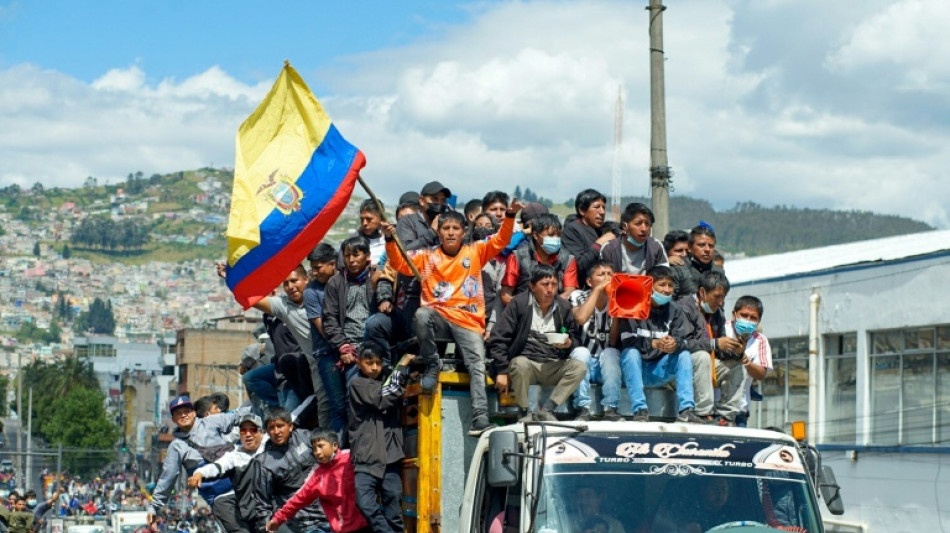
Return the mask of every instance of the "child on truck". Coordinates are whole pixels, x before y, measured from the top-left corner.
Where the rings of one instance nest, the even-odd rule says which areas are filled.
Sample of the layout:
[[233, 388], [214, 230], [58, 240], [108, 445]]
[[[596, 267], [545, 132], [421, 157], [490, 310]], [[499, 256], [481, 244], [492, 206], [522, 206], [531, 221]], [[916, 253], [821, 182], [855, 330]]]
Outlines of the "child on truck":
[[348, 450], [340, 450], [337, 433], [331, 428], [322, 428], [314, 431], [311, 437], [311, 444], [317, 464], [304, 484], [274, 515], [266, 526], [266, 531], [274, 532], [301, 509], [318, 499], [334, 533], [351, 533], [367, 527], [367, 521], [355, 505], [354, 469]]
[[630, 397], [634, 421], [649, 421], [649, 413], [643, 386], [659, 386], [675, 380], [678, 406], [677, 422], [704, 423], [694, 412], [692, 357], [686, 349], [682, 311], [671, 302], [674, 291], [672, 270], [666, 266], [655, 266], [647, 274], [654, 280], [650, 314], [646, 320], [623, 319], [614, 320], [611, 327], [611, 345], [621, 348], [620, 360], [623, 379]]
[[403, 436], [397, 409], [408, 377], [408, 366], [415, 356], [408, 354], [404, 356], [384, 383], [381, 378], [384, 365], [384, 349], [375, 342], [367, 341], [361, 347], [357, 362], [359, 374], [351, 379], [348, 386], [349, 396], [348, 424], [356, 497], [356, 504], [375, 533], [401, 533], [403, 529], [401, 513], [401, 464], [403, 457]]

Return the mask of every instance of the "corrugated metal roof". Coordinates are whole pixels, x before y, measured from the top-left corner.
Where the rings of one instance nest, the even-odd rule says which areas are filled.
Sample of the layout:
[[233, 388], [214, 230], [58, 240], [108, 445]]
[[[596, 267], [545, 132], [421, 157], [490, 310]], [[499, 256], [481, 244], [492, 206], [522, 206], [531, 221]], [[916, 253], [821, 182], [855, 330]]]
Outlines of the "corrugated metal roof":
[[730, 260], [725, 263], [725, 271], [731, 283], [736, 284], [783, 278], [804, 274], [822, 272], [841, 267], [877, 262], [898, 260], [937, 253], [950, 250], [950, 230], [935, 230], [920, 233], [875, 239], [743, 259]]

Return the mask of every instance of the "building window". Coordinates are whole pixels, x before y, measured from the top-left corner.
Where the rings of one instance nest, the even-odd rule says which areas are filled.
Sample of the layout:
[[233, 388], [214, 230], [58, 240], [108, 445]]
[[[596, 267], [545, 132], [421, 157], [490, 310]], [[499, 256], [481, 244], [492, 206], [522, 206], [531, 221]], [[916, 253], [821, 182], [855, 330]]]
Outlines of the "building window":
[[909, 328], [870, 332], [871, 362], [871, 439], [874, 444], [888, 445], [940, 444], [950, 441], [950, 380], [947, 376], [950, 371], [950, 325]]
[[[806, 420], [808, 413], [808, 338], [803, 336], [777, 339], [770, 339], [773, 358], [773, 370], [760, 385], [763, 398], [761, 405], [761, 414], [756, 425], [760, 427], [774, 426], [786, 429], [791, 422], [797, 420]], [[755, 412], [756, 408], [753, 404], [750, 408]]]
[[857, 342], [856, 332], [837, 335], [826, 335], [824, 341], [825, 364], [824, 419], [824, 442], [833, 443], [856, 443], [856, 426]]

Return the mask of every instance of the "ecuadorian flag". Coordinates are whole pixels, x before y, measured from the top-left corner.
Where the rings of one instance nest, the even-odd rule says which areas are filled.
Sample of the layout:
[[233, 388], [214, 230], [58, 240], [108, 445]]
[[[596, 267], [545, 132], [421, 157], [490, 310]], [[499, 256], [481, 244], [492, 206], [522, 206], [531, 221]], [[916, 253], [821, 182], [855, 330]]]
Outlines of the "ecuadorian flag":
[[360, 170], [366, 164], [364, 155], [341, 136], [305, 83], [288, 62], [284, 67], [271, 90], [259, 106], [239, 128], [236, 140], [235, 176], [227, 231], [228, 245], [226, 280], [237, 301], [246, 309], [268, 295], [306, 256], [336, 221], [349, 200]]

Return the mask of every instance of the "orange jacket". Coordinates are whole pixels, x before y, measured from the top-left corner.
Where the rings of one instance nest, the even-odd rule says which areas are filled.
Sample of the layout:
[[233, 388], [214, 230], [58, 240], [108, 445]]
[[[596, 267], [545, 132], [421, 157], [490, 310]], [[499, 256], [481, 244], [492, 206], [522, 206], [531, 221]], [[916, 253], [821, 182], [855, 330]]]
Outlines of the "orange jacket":
[[[481, 271], [486, 264], [503, 250], [510, 242], [514, 226], [514, 217], [506, 216], [497, 233], [486, 241], [463, 245], [455, 256], [448, 255], [439, 247], [408, 252], [410, 259], [421, 274], [421, 306], [431, 307], [444, 316], [449, 322], [481, 334], [485, 329], [485, 302]], [[400, 253], [394, 241], [388, 241], [386, 245], [388, 260], [395, 270], [410, 277], [412, 272], [408, 264]]]

